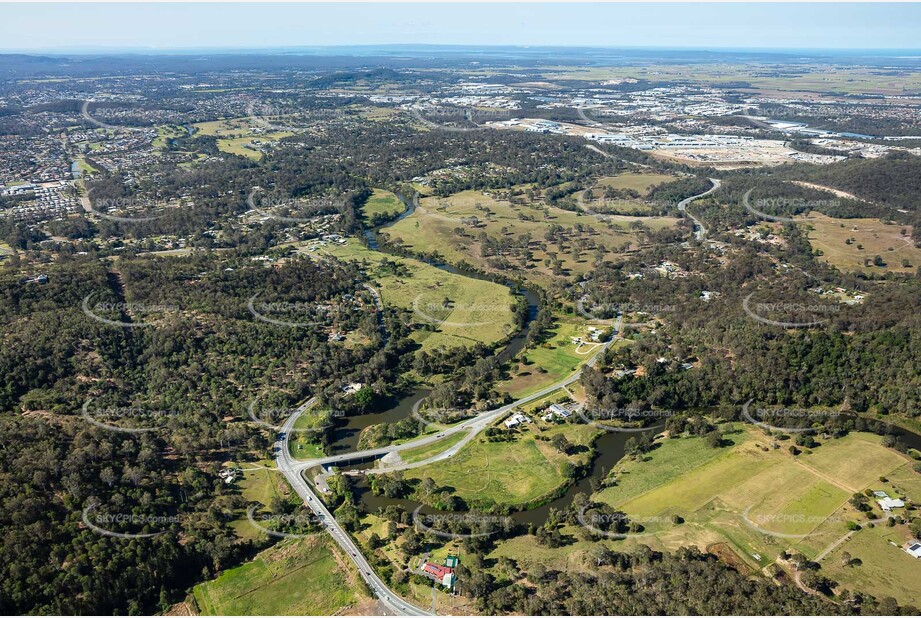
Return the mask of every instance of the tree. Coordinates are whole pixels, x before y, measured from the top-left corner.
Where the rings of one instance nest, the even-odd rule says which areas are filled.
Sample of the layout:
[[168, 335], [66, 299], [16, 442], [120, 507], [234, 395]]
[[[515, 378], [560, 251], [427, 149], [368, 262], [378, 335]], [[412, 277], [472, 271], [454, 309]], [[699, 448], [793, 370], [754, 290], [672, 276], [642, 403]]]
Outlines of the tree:
[[558, 433], [551, 438], [551, 443], [557, 451], [561, 453], [568, 454], [569, 449], [571, 448], [571, 443], [565, 435]]
[[723, 441], [723, 437], [721, 432], [717, 430], [713, 430], [706, 434], [704, 439], [706, 444], [711, 448], [718, 448], [722, 445]]

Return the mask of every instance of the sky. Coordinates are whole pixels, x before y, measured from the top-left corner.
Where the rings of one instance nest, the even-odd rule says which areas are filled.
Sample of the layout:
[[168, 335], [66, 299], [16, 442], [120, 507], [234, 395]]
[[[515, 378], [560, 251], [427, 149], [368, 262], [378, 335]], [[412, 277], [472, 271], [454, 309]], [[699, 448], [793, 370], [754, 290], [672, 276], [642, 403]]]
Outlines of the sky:
[[513, 3], [344, 3], [340, 4], [248, 3], [31, 3], [0, 3], [0, 51], [65, 51], [103, 49], [164, 50], [218, 48], [263, 48], [309, 46], [404, 44], [513, 45], [681, 48], [872, 49], [921, 49], [921, 4], [843, 3], [713, 3], [709, 4], [671, 3], [551, 3], [535, 4]]

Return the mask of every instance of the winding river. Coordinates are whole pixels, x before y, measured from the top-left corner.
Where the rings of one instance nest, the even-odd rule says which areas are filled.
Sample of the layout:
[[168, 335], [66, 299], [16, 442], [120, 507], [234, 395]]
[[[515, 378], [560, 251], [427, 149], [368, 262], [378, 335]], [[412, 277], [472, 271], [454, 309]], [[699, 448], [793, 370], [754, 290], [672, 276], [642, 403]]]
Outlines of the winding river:
[[[596, 454], [583, 476], [569, 487], [562, 495], [536, 508], [513, 512], [508, 516], [519, 523], [541, 525], [547, 520], [551, 508], [561, 510], [568, 507], [579, 492], [590, 496], [625, 454], [627, 440], [639, 434], [607, 431], [597, 438], [594, 445]], [[344, 426], [336, 430], [335, 440], [331, 447], [332, 453], [356, 450], [360, 432], [365, 428], [378, 423], [398, 421], [410, 415], [414, 404], [428, 395], [430, 389], [420, 387], [387, 408], [374, 413], [349, 418]], [[502, 360], [510, 359], [523, 349], [530, 329], [538, 312], [540, 299], [536, 293], [512, 281], [505, 281], [505, 285], [526, 299], [528, 307], [527, 317], [517, 333], [512, 336], [497, 356]], [[390, 505], [396, 505], [411, 512], [419, 507], [424, 514], [438, 514], [436, 510], [413, 500], [389, 498], [373, 495], [364, 477], [360, 477], [356, 482], [361, 501], [367, 511], [372, 512]], [[394, 219], [364, 232], [369, 248], [399, 257], [400, 254], [378, 243], [378, 232], [414, 213], [417, 197], [407, 199], [400, 196], [407, 209]], [[431, 265], [450, 273], [482, 280], [495, 281], [478, 272], [443, 263], [427, 261]], [[921, 450], [921, 435], [893, 426], [892, 431], [911, 448]], [[663, 426], [649, 428], [648, 433], [657, 433]], [[349, 468], [364, 468], [369, 464], [363, 463]]]
[[[329, 448], [330, 455], [358, 450], [358, 442], [361, 431], [370, 426], [382, 423], [392, 423], [406, 418], [411, 414], [412, 406], [431, 392], [429, 388], [419, 387], [401, 398], [392, 400], [382, 408], [369, 414], [348, 417], [335, 429], [332, 442]], [[526, 316], [519, 328], [505, 343], [504, 347], [497, 353], [497, 358], [503, 362], [516, 356], [525, 346], [530, 329], [538, 313], [540, 300], [537, 293], [512, 281], [502, 282], [515, 294], [524, 298], [528, 308]], [[417, 197], [409, 198], [399, 196], [406, 209], [397, 217], [383, 224], [365, 230], [364, 235], [370, 249], [398, 257], [403, 257], [385, 245], [381, 246], [377, 239], [379, 231], [393, 225], [415, 212]], [[460, 268], [449, 264], [427, 260], [420, 260], [446, 272], [480, 280], [496, 282], [494, 279], [472, 270]]]

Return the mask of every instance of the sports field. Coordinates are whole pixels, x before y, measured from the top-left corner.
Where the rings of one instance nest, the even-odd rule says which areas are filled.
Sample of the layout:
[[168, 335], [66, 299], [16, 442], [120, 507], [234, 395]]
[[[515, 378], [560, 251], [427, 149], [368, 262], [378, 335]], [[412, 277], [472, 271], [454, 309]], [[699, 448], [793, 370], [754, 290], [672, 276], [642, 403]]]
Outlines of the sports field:
[[[912, 226], [892, 224], [886, 224], [877, 219], [864, 218], [856, 219], [836, 219], [817, 212], [811, 212], [807, 215], [809, 220], [803, 224], [808, 231], [808, 238], [813, 248], [823, 253], [821, 259], [842, 271], [859, 272], [893, 272], [909, 274], [915, 272], [921, 264], [921, 249], [915, 247], [911, 239]], [[877, 254], [885, 262], [885, 266], [875, 266], [871, 263]], [[903, 260], [908, 260], [908, 266], [903, 266]], [[865, 265], [866, 260], [870, 260], [869, 265]]]
[[214, 580], [195, 586], [193, 593], [202, 615], [329, 615], [340, 612], [342, 608], [355, 605], [366, 598], [361, 581], [351, 562], [345, 558], [331, 540], [324, 535], [305, 539], [287, 540], [259, 553], [254, 560], [224, 572]]
[[[347, 245], [328, 245], [308, 254], [315, 255], [330, 255], [346, 260], [367, 261], [367, 270], [385, 306], [390, 305], [409, 310], [415, 323], [420, 326], [411, 336], [421, 344], [424, 350], [446, 347], [469, 346], [479, 342], [492, 346], [515, 331], [515, 324], [513, 311], [514, 297], [508, 288], [502, 285], [445, 272], [418, 260], [395, 257], [367, 249], [356, 240], [350, 239]], [[384, 260], [399, 265], [397, 269], [391, 268]]]

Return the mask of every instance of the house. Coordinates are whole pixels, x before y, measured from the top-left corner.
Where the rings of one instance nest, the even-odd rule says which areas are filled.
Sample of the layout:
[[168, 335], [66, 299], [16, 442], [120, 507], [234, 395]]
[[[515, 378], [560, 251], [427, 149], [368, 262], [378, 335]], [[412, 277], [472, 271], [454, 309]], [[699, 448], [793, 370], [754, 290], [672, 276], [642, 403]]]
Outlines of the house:
[[549, 410], [553, 413], [562, 418], [567, 418], [571, 416], [571, 412], [563, 406], [559, 404], [550, 404]]
[[223, 468], [218, 472], [219, 477], [223, 479], [226, 484], [230, 484], [235, 481], [240, 470], [236, 468]]
[[510, 428], [515, 427], [523, 423], [531, 423], [531, 419], [524, 415], [517, 412], [505, 421], [505, 427]]
[[891, 512], [893, 508], [902, 508], [905, 506], [904, 502], [900, 499], [895, 499], [887, 497], [877, 501], [884, 512]]
[[427, 576], [434, 580], [439, 582], [446, 587], [453, 588], [455, 581], [454, 569], [447, 566], [443, 566], [428, 562], [422, 564], [422, 572]]
[[921, 558], [921, 541], [915, 540], [911, 541], [905, 549], [906, 552], [913, 557], [917, 558]]
[[358, 392], [363, 387], [363, 383], [359, 382], [350, 383], [342, 387], [342, 391], [347, 394], [353, 394]]

